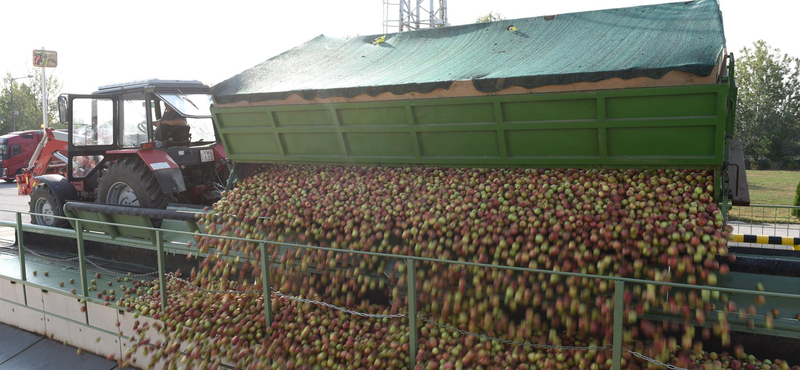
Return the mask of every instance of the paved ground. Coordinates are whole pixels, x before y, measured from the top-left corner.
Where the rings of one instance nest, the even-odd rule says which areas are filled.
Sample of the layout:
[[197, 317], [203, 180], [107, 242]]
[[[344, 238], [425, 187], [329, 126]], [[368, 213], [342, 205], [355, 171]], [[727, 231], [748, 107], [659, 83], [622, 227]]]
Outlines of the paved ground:
[[[116, 370], [120, 369], [115, 361], [109, 361], [103, 357], [86, 352], [79, 356], [76, 348], [60, 343], [30, 332], [0, 323], [0, 370]], [[28, 201], [29, 197], [17, 195], [16, 184], [0, 181], [0, 210], [28, 211]], [[0, 227], [0, 260], [17, 257], [8, 255], [8, 246], [14, 242], [14, 229]], [[38, 281], [44, 285], [52, 285], [54, 289], [59, 289], [56, 284], [58, 274], [70, 270], [53, 266], [47, 267], [40, 265], [42, 271], [50, 269], [53, 273], [51, 281]], [[19, 276], [19, 271], [13, 271], [16, 264], [2, 264], [4, 274]], [[0, 220], [9, 221], [15, 221], [15, 214], [8, 212], [0, 212]], [[23, 214], [23, 222], [30, 222], [29, 216]], [[111, 268], [106, 262], [98, 260], [101, 264]], [[28, 276], [35, 279], [42, 275], [36, 277]]]
[[74, 370], [78, 369], [85, 370], [106, 370], [119, 369], [116, 362], [109, 361], [105, 358], [86, 352], [78, 356], [76, 348], [64, 345], [60, 343], [26, 331], [0, 323], [0, 370]]
[[[762, 224], [748, 224], [736, 221], [730, 223], [733, 228], [733, 232], [737, 234], [747, 234], [756, 235], [777, 236], [800, 237], [800, 225], [792, 224], [772, 224], [768, 223]], [[793, 246], [775, 245], [768, 245], [749, 243], [731, 243], [735, 246], [740, 246], [760, 248], [771, 249], [792, 250]]]
[[[102, 357], [86, 352], [79, 356], [76, 349], [35, 334], [0, 323], [0, 370], [56, 370], [60, 369], [69, 370], [79, 369], [94, 370], [103, 370], [118, 369], [116, 362], [110, 361]], [[0, 210], [28, 211], [28, 201], [29, 197], [17, 195], [16, 183], [7, 183], [0, 180]], [[14, 240], [13, 229], [0, 228], [0, 244], [5, 245], [4, 241]], [[15, 214], [8, 212], [0, 212], [0, 220], [9, 221], [15, 221]], [[23, 216], [23, 222], [29, 222], [29, 216]]]
[[734, 227], [734, 232], [738, 233], [747, 234], [781, 236], [800, 237], [800, 225], [794, 224], [775, 224], [771, 223], [755, 224], [749, 224], [737, 221], [733, 221], [729, 223]]
[[[17, 190], [16, 183], [7, 183], [3, 181], [0, 181], [0, 210], [29, 211], [28, 200], [29, 202], [29, 196], [21, 196], [17, 194]], [[15, 221], [15, 214], [8, 212], [0, 212], [0, 220], [9, 221]], [[30, 219], [28, 215], [23, 215], [23, 222], [29, 222]]]
[[[79, 356], [75, 348], [20, 329], [0, 323], [0, 370], [73, 370], [77, 369], [96, 370], [103, 370], [118, 369], [116, 362], [110, 361], [102, 357], [86, 352]], [[16, 183], [7, 183], [0, 180], [0, 210], [28, 211], [28, 196], [18, 196]], [[7, 228], [0, 228], [0, 245], [6, 245], [14, 241], [14, 230]], [[8, 212], [0, 212], [0, 220], [7, 221], [15, 221], [15, 214]], [[23, 214], [23, 222], [29, 222], [29, 216]]]
[[[28, 204], [29, 196], [21, 196], [17, 194], [17, 190], [16, 183], [7, 183], [0, 180], [0, 220], [5, 221], [16, 221], [16, 213], [3, 211], [21, 211], [28, 212], [29, 208]], [[14, 230], [6, 227], [0, 227], [0, 245], [6, 245], [10, 243], [15, 243]], [[30, 222], [30, 216], [24, 214], [21, 219], [26, 223]]]

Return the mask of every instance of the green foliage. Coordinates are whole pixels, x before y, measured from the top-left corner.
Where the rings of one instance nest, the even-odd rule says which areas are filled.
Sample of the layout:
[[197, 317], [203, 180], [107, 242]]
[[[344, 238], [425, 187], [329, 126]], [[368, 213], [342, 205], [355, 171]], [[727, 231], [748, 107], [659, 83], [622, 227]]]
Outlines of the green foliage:
[[[797, 188], [796, 188], [794, 201], [793, 205], [796, 206], [800, 206], [800, 182], [798, 182]], [[800, 217], [800, 209], [793, 209], [791, 213], [792, 213], [792, 215], [796, 217]]]
[[[797, 183], [800, 182], [800, 172], [792, 171], [752, 170], [747, 170], [747, 179], [750, 190], [751, 204], [784, 205], [789, 205], [793, 204]], [[770, 216], [765, 214], [760, 216], [775, 219], [775, 213]]]
[[[16, 130], [40, 129], [42, 125], [41, 92], [41, 73], [38, 69], [31, 73], [35, 77], [28, 79], [20, 79], [12, 81], [12, 76], [9, 72], [2, 80], [2, 90], [0, 90], [0, 135], [12, 131], [11, 106], [11, 96], [13, 92], [13, 100], [14, 110], [18, 112], [16, 116]], [[47, 75], [48, 97], [48, 120], [51, 127], [60, 127], [58, 120], [58, 114], [57, 99], [61, 89], [61, 84], [52, 72]]]
[[[54, 69], [49, 69], [46, 75], [47, 95], [47, 101], [48, 121], [50, 127], [60, 127], [60, 124], [58, 114], [58, 96], [61, 94], [62, 84], [55, 75]], [[42, 99], [41, 92], [41, 69], [37, 68], [32, 74], [34, 75], [32, 86], [39, 109], [39, 117], [41, 117], [41, 103]], [[41, 118], [39, 120], [41, 123]]]
[[769, 161], [769, 167], [773, 169], [786, 168], [795, 156], [800, 155], [800, 59], [784, 54], [780, 54], [780, 50], [769, 46], [762, 39], [753, 44], [752, 48], [742, 48], [740, 57], [736, 61], [735, 77], [739, 88], [736, 127], [736, 135], [742, 139], [745, 154]]
[[491, 11], [489, 13], [483, 16], [481, 16], [476, 19], [476, 23], [485, 23], [505, 20], [506, 18], [499, 13], [498, 13]]

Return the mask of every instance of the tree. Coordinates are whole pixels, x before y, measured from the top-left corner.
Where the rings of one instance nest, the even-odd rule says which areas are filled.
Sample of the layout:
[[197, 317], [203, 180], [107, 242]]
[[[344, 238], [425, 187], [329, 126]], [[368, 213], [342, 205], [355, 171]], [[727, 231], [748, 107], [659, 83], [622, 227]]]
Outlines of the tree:
[[0, 134], [4, 134], [12, 131], [12, 123], [11, 98], [13, 93], [14, 111], [18, 112], [15, 118], [16, 124], [16, 129], [21, 130], [39, 128], [42, 118], [40, 106], [37, 110], [37, 103], [35, 96], [28, 80], [23, 80], [11, 81], [12, 76], [9, 74], [2, 80], [3, 84], [2, 94], [0, 92]]
[[[56, 76], [53, 69], [50, 69], [46, 75], [48, 124], [51, 127], [59, 127], [60, 125], [58, 114], [58, 97], [61, 93], [62, 85]], [[42, 100], [41, 91], [41, 68], [36, 68], [32, 74], [34, 75], [32, 86], [39, 108], [38, 110], [40, 118], [41, 116], [41, 104]]]
[[476, 23], [485, 23], [505, 20], [506, 18], [499, 13], [498, 13], [491, 11], [489, 13], [483, 16], [481, 16], [476, 19]]
[[753, 156], [757, 160], [766, 159], [772, 168], [787, 167], [800, 152], [800, 59], [781, 53], [779, 49], [770, 47], [765, 41], [759, 40], [753, 44], [752, 48], [745, 47], [740, 51], [741, 55], [736, 61], [735, 76], [738, 86], [738, 102], [736, 120], [736, 135], [742, 139], [745, 154]]
[[[11, 106], [11, 96], [13, 92], [14, 110], [18, 112], [15, 119], [17, 130], [39, 129], [42, 125], [41, 92], [41, 72], [37, 70], [30, 73], [35, 76], [29, 80], [11, 80], [12, 76], [9, 72], [2, 80], [3, 85], [0, 91], [0, 135], [12, 131]], [[48, 104], [48, 122], [51, 127], [59, 127], [57, 101], [61, 88], [61, 84], [53, 73], [47, 76]]]

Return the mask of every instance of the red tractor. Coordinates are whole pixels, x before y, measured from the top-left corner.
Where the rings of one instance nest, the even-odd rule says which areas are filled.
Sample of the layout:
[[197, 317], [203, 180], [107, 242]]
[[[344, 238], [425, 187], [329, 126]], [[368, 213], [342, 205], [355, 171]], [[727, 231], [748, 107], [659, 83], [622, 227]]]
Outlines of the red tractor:
[[[68, 125], [66, 143], [50, 129], [37, 150], [37, 154], [28, 169], [18, 176], [21, 194], [30, 194], [30, 212], [44, 215], [32, 216], [31, 223], [60, 227], [68, 225], [66, 221], [48, 215], [63, 216], [63, 205], [69, 201], [87, 201], [107, 204], [162, 209], [171, 203], [198, 205], [209, 205], [219, 199], [230, 171], [230, 165], [213, 123], [210, 111], [211, 101], [210, 88], [198, 81], [150, 80], [101, 87], [91, 95], [60, 95], [59, 100], [59, 114], [61, 122]], [[183, 124], [168, 125], [164, 123], [156, 130], [153, 122], [169, 122], [177, 117]], [[51, 162], [66, 161], [66, 169], [54, 167]]]

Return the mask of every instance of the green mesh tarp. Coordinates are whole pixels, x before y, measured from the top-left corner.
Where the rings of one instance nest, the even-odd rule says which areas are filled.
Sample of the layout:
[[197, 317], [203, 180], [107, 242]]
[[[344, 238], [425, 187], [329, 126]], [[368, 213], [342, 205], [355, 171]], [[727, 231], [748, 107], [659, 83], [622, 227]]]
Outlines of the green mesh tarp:
[[[294, 92], [304, 98], [353, 97], [362, 94], [373, 96], [385, 92], [400, 94], [411, 92], [430, 92], [438, 88], [448, 89], [453, 81], [471, 81], [478, 91], [491, 92], [514, 86], [529, 88], [585, 82], [593, 82], [615, 77], [626, 79], [641, 77], [659, 78], [669, 71], [685, 71], [701, 76], [708, 76], [717, 64], [725, 43], [721, 13], [716, 0], [693, 1], [558, 15], [554, 17], [537, 17], [432, 29], [386, 35], [385, 42], [374, 45], [375, 35], [342, 39], [319, 36], [220, 83], [213, 88], [217, 103], [282, 99]], [[507, 30], [512, 24], [517, 30]]]

